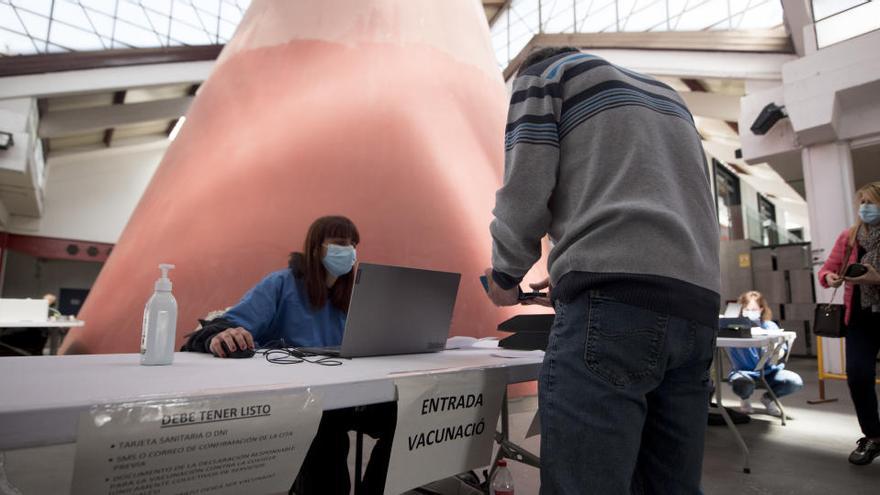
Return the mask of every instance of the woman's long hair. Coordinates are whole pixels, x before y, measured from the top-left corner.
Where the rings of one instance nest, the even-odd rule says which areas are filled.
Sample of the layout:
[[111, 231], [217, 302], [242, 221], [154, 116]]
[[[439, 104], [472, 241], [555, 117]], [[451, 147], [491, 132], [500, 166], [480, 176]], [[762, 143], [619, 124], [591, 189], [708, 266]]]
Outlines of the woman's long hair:
[[761, 321], [768, 321], [772, 319], [772, 311], [766, 302], [764, 297], [759, 291], [749, 291], [739, 295], [738, 302], [741, 306], [742, 310], [744, 310], [750, 301], [754, 300], [759, 306], [761, 310]]
[[355, 276], [354, 270], [340, 277], [329, 290], [326, 286], [326, 280], [327, 272], [322, 262], [322, 246], [326, 239], [333, 238], [351, 239], [352, 244], [357, 245], [360, 241], [359, 231], [351, 220], [342, 216], [325, 216], [314, 221], [307, 232], [302, 253], [291, 253], [289, 265], [295, 277], [302, 279], [307, 293], [308, 299], [314, 309], [320, 309], [325, 305], [328, 299], [337, 308], [343, 311], [347, 311], [349, 304]]
[[[880, 181], [869, 183], [862, 187], [857, 191], [855, 196], [857, 202], [861, 202], [862, 198], [866, 199], [871, 202], [879, 206], [880, 206]], [[855, 246], [855, 239], [858, 231], [864, 224], [860, 217], [859, 217], [854, 225], [850, 228], [849, 239], [849, 246]], [[848, 263], [848, 260], [844, 260], [844, 263]]]

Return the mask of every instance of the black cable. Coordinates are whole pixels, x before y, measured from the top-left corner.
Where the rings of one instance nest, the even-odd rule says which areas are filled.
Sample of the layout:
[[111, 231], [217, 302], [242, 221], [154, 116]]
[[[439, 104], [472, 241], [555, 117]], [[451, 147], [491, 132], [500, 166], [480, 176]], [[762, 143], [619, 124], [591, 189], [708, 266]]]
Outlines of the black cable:
[[325, 366], [339, 366], [343, 364], [342, 360], [329, 356], [325, 356], [305, 351], [297, 347], [290, 346], [282, 339], [268, 343], [260, 349], [256, 350], [256, 353], [263, 354], [267, 362], [274, 364], [297, 364], [304, 363], [315, 364]]

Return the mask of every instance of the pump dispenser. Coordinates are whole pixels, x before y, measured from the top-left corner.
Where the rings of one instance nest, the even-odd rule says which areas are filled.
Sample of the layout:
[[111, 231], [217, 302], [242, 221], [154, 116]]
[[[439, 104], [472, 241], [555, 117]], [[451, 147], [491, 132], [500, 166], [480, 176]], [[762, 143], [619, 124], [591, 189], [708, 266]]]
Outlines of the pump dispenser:
[[141, 346], [141, 365], [167, 365], [172, 363], [174, 355], [174, 348], [176, 333], [177, 311], [177, 303], [171, 292], [172, 285], [167, 273], [176, 266], [169, 264], [160, 264], [161, 277], [155, 282], [154, 293], [147, 303], [144, 312]]

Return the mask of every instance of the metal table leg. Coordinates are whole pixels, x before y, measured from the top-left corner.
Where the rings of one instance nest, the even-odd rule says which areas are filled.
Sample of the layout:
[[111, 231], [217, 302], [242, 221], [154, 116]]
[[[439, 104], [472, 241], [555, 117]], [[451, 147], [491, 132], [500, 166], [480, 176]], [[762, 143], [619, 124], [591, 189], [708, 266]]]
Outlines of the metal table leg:
[[356, 431], [355, 463], [354, 486], [354, 495], [361, 495], [363, 492], [362, 478], [363, 454], [363, 433], [360, 431]]
[[716, 378], [715, 383], [715, 395], [716, 401], [719, 411], [728, 427], [733, 434], [744, 456], [744, 462], [743, 473], [750, 473], [749, 455], [749, 450], [743, 439], [739, 433], [722, 403], [722, 395], [721, 391], [722, 383], [721, 367], [720, 365], [722, 357], [721, 349], [716, 346], [715, 355], [715, 363], [714, 365]]
[[776, 404], [780, 411], [781, 422], [782, 426], [786, 426], [786, 414], [783, 406], [781, 402], [773, 391], [768, 382], [766, 381], [764, 369], [762, 367], [760, 375], [761, 380], [772, 400]]
[[7, 349], [17, 354], [24, 356], [30, 356], [31, 354], [17, 347], [1, 342], [0, 343], [0, 347], [6, 348]]
[[782, 427], [786, 425], [786, 414], [783, 405], [771, 388], [766, 380], [765, 373], [765, 368], [768, 361], [778, 354], [785, 342], [780, 342], [773, 346], [766, 348], [755, 370], [759, 372], [762, 384], [763, 384], [771, 398], [780, 410]]
[[499, 444], [499, 448], [493, 460], [487, 481], [491, 480], [496, 468], [498, 460], [504, 458], [509, 459], [535, 467], [540, 469], [540, 458], [536, 455], [509, 440], [509, 417], [508, 398], [506, 390], [502, 401], [501, 416], [501, 431], [495, 433], [495, 441]]
[[50, 355], [57, 355], [61, 340], [61, 329], [57, 327], [48, 328], [49, 343], [50, 351]]

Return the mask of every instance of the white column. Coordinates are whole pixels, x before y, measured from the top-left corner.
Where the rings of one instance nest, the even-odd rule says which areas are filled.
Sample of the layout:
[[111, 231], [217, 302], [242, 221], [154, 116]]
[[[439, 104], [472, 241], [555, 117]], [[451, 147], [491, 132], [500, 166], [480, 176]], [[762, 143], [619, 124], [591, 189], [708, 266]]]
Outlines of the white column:
[[[808, 147], [801, 152], [810, 225], [810, 235], [813, 251], [822, 262], [827, 259], [840, 232], [855, 221], [854, 195], [855, 189], [853, 177], [852, 159], [848, 143], [830, 143]], [[843, 339], [823, 339], [824, 368], [826, 372], [843, 374], [845, 370], [842, 348]], [[830, 302], [834, 290], [821, 288], [817, 277], [815, 285], [817, 302]], [[838, 304], [843, 302], [843, 289], [841, 288], [834, 299]], [[816, 274], [822, 265], [818, 265], [813, 269]]]

